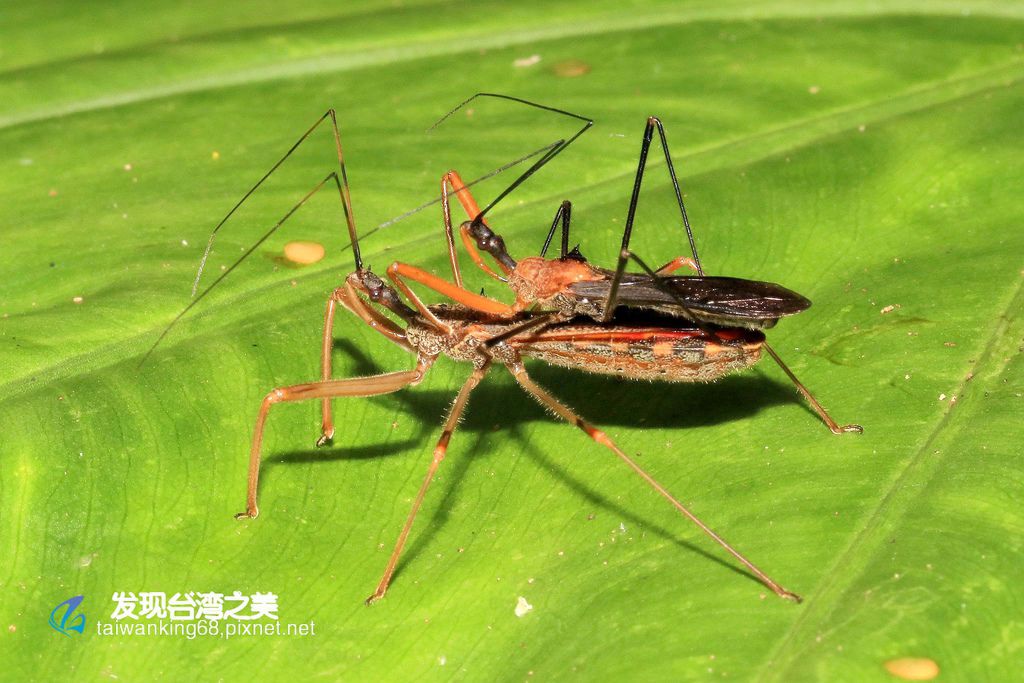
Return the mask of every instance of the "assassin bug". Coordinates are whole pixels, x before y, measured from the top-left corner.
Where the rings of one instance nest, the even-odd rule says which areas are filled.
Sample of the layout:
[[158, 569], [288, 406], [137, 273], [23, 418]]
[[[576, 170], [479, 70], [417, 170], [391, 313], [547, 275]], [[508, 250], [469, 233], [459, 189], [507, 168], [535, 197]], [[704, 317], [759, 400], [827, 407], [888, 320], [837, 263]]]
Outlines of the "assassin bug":
[[[620, 309], [638, 309], [689, 320], [709, 334], [716, 326], [762, 329], [773, 327], [779, 319], [806, 310], [812, 303], [801, 295], [774, 283], [719, 276], [704, 275], [662, 122], [654, 116], [647, 119], [617, 264], [614, 271], [589, 265], [577, 249], [568, 251], [571, 202], [565, 201], [560, 205], [539, 256], [514, 260], [507, 251], [504, 240], [487, 225], [484, 215], [514, 188], [580, 136], [593, 123], [584, 116], [511, 97], [479, 92], [448, 113], [443, 121], [477, 97], [501, 97], [587, 122], [573, 137], [559, 143], [482, 211], [456, 171], [450, 171], [442, 181], [442, 203], [445, 227], [454, 280], [461, 289], [448, 201], [448, 187], [459, 188], [456, 193], [469, 219], [458, 230], [469, 256], [489, 277], [507, 283], [517, 297], [512, 306], [481, 305], [478, 310], [495, 315], [515, 315], [524, 310], [554, 310], [553, 321], [585, 317], [606, 325]], [[693, 258], [678, 256], [654, 271], [629, 248], [648, 153], [656, 129]], [[864, 431], [858, 424], [839, 425], [766, 342], [761, 344], [834, 434]], [[419, 270], [416, 279], [448, 296], [454, 295], [448, 285]], [[558, 226], [561, 225], [561, 253], [558, 259], [544, 258]], [[497, 273], [485, 263], [478, 250], [488, 253], [503, 273]], [[672, 272], [686, 265], [696, 272], [697, 276], [670, 276]], [[631, 259], [645, 272], [627, 274], [625, 267]]]
[[[343, 396], [370, 396], [390, 393], [419, 383], [437, 358], [443, 355], [474, 366], [452, 406], [425, 477], [379, 584], [367, 603], [384, 596], [413, 522], [470, 395], [492, 365], [504, 365], [529, 395], [612, 451], [656, 491], [744, 565], [780, 597], [799, 601], [799, 597], [770, 578], [697, 518], [607, 436], [530, 379], [521, 360], [525, 357], [590, 372], [624, 375], [631, 378], [676, 381], [707, 381], [754, 364], [759, 358], [765, 335], [758, 329], [721, 325], [667, 315], [664, 311], [624, 311], [600, 322], [586, 317], [571, 319], [563, 312], [538, 312], [515, 309], [462, 288], [445, 194], [441, 195], [455, 283], [450, 283], [408, 264], [394, 263], [386, 270], [394, 288], [363, 266], [335, 112], [330, 109], [242, 199], [217, 226], [209, 241], [238, 207], [320, 124], [330, 119], [340, 165], [304, 196], [270, 231], [233, 265], [232, 269], [326, 184], [333, 183], [338, 191], [347, 226], [356, 268], [328, 298], [321, 356], [322, 380], [275, 389], [266, 395], [258, 413], [250, 455], [246, 509], [237, 518], [255, 518], [259, 513], [257, 496], [263, 432], [271, 407], [276, 403], [320, 399], [323, 418], [318, 446], [328, 443], [335, 433], [330, 399]], [[334, 314], [339, 303], [385, 337], [417, 356], [414, 370], [347, 379], [333, 379], [331, 366]], [[412, 291], [407, 281], [418, 282], [439, 292], [457, 303], [427, 305]], [[561, 141], [539, 151], [545, 155], [515, 182], [513, 188], [565, 147]], [[470, 225], [484, 225], [481, 211], [471, 212]], [[458, 182], [454, 191], [463, 200], [468, 186]], [[384, 314], [383, 308], [405, 324], [404, 328]], [[448, 174], [442, 184], [456, 179]]]

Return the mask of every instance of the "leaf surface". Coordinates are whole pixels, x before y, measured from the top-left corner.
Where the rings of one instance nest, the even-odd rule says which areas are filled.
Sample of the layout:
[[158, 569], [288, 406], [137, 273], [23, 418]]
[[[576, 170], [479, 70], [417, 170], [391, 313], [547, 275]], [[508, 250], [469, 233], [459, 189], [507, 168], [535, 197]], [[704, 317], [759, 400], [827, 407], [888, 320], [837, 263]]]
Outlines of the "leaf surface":
[[[0, 211], [5, 237], [0, 259], [0, 510], [3, 658], [10, 678], [51, 680], [68, 674], [182, 679], [202, 670], [230, 680], [265, 678], [560, 680], [574, 673], [589, 679], [889, 680], [883, 663], [899, 657], [931, 657], [950, 680], [1010, 679], [1020, 658], [1021, 466], [1023, 232], [1020, 227], [1024, 109], [1021, 3], [587, 3], [545, 8], [481, 4], [304, 3], [298, 14], [281, 17], [270, 4], [198, 11], [112, 2], [12, 10], [0, 64]], [[515, 256], [535, 254], [560, 200], [573, 199], [574, 237], [589, 260], [611, 266], [618, 246], [646, 115], [663, 119], [708, 272], [780, 283], [812, 299], [811, 309], [771, 330], [771, 343], [838, 420], [864, 424], [864, 435], [831, 436], [771, 362], [708, 386], [628, 383], [530, 364], [534, 377], [603, 429], [712, 527], [806, 602], [798, 606], [774, 598], [597, 444], [544, 412], [498, 367], [479, 387], [427, 498], [388, 598], [365, 608], [431, 457], [445, 412], [469, 369], [440, 361], [419, 387], [371, 400], [336, 400], [339, 432], [331, 449], [314, 449], [320, 418], [314, 403], [275, 407], [268, 422], [259, 520], [234, 522], [243, 502], [248, 445], [258, 404], [270, 388], [316, 379], [324, 302], [353, 266], [336, 197], [318, 195], [177, 326], [140, 369], [140, 358], [188, 299], [194, 270], [214, 224], [327, 108], [337, 107], [365, 261], [380, 272], [395, 259], [449, 274], [437, 206], [369, 234], [374, 227], [434, 196], [447, 169], [475, 178], [574, 131], [571, 120], [482, 99], [427, 136], [428, 125], [477, 90], [512, 94], [591, 116], [594, 129], [495, 209], [490, 219]], [[212, 638], [98, 636], [94, 624], [109, 620], [114, 591], [278, 593], [284, 623], [316, 622], [316, 636]], [[333, 167], [330, 135], [320, 130], [220, 232], [205, 283], [249, 246]], [[633, 246], [659, 264], [687, 249], [664, 168], [652, 153]], [[334, 362], [338, 378], [407, 369], [413, 359], [344, 312], [338, 318]], [[55, 604], [84, 594], [85, 636], [64, 639], [45, 623]], [[292, 238], [326, 243], [328, 259], [300, 270], [278, 256]], [[511, 299], [465, 261], [470, 286]], [[478, 197], [492, 198], [511, 180], [508, 172], [479, 186]], [[534, 608], [517, 617], [520, 596]]]

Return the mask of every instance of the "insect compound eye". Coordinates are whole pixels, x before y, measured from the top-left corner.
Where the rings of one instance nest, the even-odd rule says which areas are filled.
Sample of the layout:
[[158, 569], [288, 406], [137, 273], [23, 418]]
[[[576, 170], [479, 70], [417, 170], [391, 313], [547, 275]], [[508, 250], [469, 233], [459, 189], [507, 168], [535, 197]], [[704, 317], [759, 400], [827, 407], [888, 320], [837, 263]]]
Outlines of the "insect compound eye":
[[378, 276], [368, 271], [363, 271], [361, 279], [361, 283], [369, 296], [373, 300], [379, 299], [384, 288], [384, 283]]
[[494, 237], [493, 233], [489, 229], [485, 229], [477, 232], [476, 230], [475, 235], [478, 246], [482, 249], [487, 250]]
[[468, 222], [468, 231], [474, 238], [481, 249], [485, 248], [487, 241], [494, 237], [494, 233], [482, 222]]

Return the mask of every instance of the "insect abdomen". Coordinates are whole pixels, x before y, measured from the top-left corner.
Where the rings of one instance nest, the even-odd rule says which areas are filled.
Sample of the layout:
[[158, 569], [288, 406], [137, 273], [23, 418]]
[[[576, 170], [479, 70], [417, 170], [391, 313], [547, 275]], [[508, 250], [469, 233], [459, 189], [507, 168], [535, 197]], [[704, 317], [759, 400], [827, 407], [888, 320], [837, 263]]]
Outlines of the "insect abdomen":
[[599, 329], [569, 326], [556, 328], [513, 340], [513, 344], [521, 355], [540, 359], [552, 364], [594, 373], [616, 375], [634, 379], [680, 382], [711, 381], [726, 374], [746, 368], [759, 361], [764, 335], [758, 331], [734, 329], [717, 330], [715, 338], [710, 338], [702, 331], [653, 328]]

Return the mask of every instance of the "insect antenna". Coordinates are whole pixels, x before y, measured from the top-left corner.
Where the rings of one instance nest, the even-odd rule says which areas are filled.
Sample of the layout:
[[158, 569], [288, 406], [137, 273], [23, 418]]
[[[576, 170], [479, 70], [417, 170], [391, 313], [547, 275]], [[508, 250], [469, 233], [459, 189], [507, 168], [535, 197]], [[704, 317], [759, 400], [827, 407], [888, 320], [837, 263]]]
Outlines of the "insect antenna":
[[[540, 154], [546, 153], [559, 143], [555, 142], [540, 148], [513, 161], [507, 163], [463, 185], [461, 189], [468, 189], [483, 181], [493, 177]], [[364, 238], [377, 232], [441, 202], [442, 197], [437, 197], [417, 207], [381, 223], [364, 234]]]
[[[221, 273], [219, 277], [192, 299], [187, 306], [174, 317], [147, 351], [140, 361], [138, 367], [141, 367], [178, 322], [205, 298], [219, 284], [226, 278], [261, 245], [279, 229], [286, 221], [329, 181], [333, 179], [340, 192], [343, 190], [336, 171], [332, 171], [311, 190], [279, 220], [253, 244], [245, 250], [241, 256]], [[356, 244], [354, 251], [358, 260], [358, 248]]]
[[[354, 235], [355, 229], [349, 187], [335, 111], [332, 107], [320, 117], [288, 150], [243, 196], [221, 220], [212, 231], [200, 262], [192, 287], [192, 297], [196, 296], [198, 286], [217, 235], [221, 228], [242, 205], [296, 150], [326, 119], [331, 120], [338, 157], [341, 176], [339, 190], [345, 215], [349, 228], [350, 235]], [[309, 194], [288, 215], [300, 206], [313, 193]], [[320, 188], [319, 184], [313, 192]]]
[[[355, 227], [346, 169], [335, 112], [332, 108], [316, 121], [260, 179], [256, 182], [218, 223], [211, 233], [193, 281], [190, 303], [176, 315], [142, 357], [137, 367], [141, 368], [178, 322], [202, 301], [205, 297], [246, 259], [329, 180], [333, 178], [338, 189], [351, 241], [341, 249], [352, 248], [357, 271], [363, 267]], [[304, 197], [279, 221], [250, 247], [210, 285], [197, 295], [199, 284], [217, 235], [220, 230], [242, 205], [295, 151], [328, 117], [331, 121], [339, 160], [340, 179], [337, 171], [332, 172]], [[536, 156], [549, 153], [558, 143], [552, 143], [505, 164], [467, 183], [464, 187], [469, 187], [495, 176]], [[439, 202], [440, 198], [435, 199], [380, 224], [366, 233], [364, 238]]]
[[[335, 109], [331, 108], [324, 113], [242, 197], [215, 226], [209, 238], [192, 285], [192, 300], [169, 324], [140, 360], [139, 368], [145, 363], [155, 349], [169, 333], [176, 323], [207, 295], [250, 255], [319, 190], [332, 178], [338, 190], [347, 225], [357, 269], [361, 267], [361, 258], [358, 247], [348, 179]], [[197, 296], [200, 281], [217, 235], [221, 229], [235, 213], [262, 185], [313, 133], [325, 120], [330, 120], [338, 158], [339, 169], [330, 173], [311, 190], [268, 231], [250, 247], [206, 289]]]
[[584, 122], [583, 126], [569, 138], [559, 140], [549, 146], [544, 154], [473, 218], [473, 222], [481, 222], [486, 214], [505, 197], [513, 191], [526, 180], [570, 145], [593, 125], [593, 120], [575, 113], [512, 96], [501, 94], [480, 92], [467, 99], [443, 116], [429, 128], [428, 132], [433, 130], [450, 117], [478, 97], [490, 97], [515, 102], [539, 109], [570, 117]]

